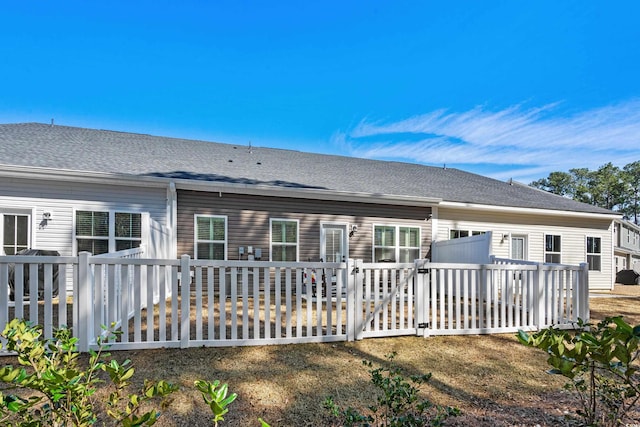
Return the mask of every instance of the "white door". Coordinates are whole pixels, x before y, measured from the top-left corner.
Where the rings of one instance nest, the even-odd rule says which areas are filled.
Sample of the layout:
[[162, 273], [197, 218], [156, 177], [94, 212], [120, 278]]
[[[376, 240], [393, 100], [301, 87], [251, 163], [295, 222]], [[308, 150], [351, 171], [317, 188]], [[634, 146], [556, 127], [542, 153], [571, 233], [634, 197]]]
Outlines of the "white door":
[[320, 256], [324, 262], [342, 262], [346, 261], [348, 257], [347, 236], [346, 232], [347, 228], [346, 224], [323, 224], [321, 227], [321, 241]]

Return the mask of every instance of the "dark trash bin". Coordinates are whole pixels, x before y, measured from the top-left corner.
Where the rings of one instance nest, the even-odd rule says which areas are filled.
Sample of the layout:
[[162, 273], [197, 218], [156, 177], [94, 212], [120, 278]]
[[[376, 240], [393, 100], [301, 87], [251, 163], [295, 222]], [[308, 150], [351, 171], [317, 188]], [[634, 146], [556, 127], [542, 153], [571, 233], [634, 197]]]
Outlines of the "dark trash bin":
[[[29, 256], [60, 256], [59, 251], [35, 249], [23, 249], [14, 255]], [[45, 281], [44, 264], [38, 264], [38, 275], [37, 279], [38, 283], [38, 299], [40, 300], [44, 299], [44, 287]], [[30, 289], [30, 264], [28, 263], [23, 264], [23, 295], [28, 298]], [[10, 290], [10, 296], [11, 300], [15, 300], [15, 265], [10, 263], [9, 267], [8, 278], [8, 282]], [[57, 264], [54, 264], [52, 270], [52, 297], [56, 297], [58, 295], [59, 285], [58, 274], [59, 276], [59, 268]]]

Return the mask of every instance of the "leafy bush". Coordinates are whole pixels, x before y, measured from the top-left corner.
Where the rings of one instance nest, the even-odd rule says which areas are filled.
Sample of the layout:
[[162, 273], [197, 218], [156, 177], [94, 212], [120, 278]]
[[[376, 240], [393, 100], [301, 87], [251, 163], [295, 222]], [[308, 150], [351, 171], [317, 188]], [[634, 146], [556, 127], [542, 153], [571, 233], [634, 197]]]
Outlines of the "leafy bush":
[[640, 326], [632, 327], [619, 316], [606, 318], [595, 326], [579, 321], [575, 333], [557, 329], [552, 327], [531, 335], [522, 331], [518, 332], [518, 339], [525, 345], [545, 350], [549, 356], [547, 361], [552, 367], [549, 373], [562, 375], [569, 380], [564, 388], [574, 392], [579, 400], [580, 408], [575, 411], [587, 426], [616, 426], [624, 423], [630, 410], [636, 406], [640, 397], [640, 380], [638, 360], [640, 353]]
[[435, 426], [440, 426], [447, 417], [457, 415], [461, 412], [457, 408], [435, 405], [427, 399], [420, 399], [419, 392], [419, 386], [430, 380], [431, 374], [410, 376], [408, 381], [398, 366], [393, 363], [396, 353], [395, 352], [386, 356], [389, 362], [386, 366], [374, 368], [370, 361], [363, 361], [364, 365], [370, 368], [371, 382], [378, 388], [379, 392], [375, 404], [369, 406], [370, 413], [364, 415], [351, 407], [343, 409], [336, 404], [331, 396], [327, 397], [324, 403], [324, 407], [345, 426], [370, 426], [409, 427], [414, 426], [419, 427], [428, 425]]
[[56, 330], [52, 339], [43, 339], [41, 326], [33, 326], [21, 320], [13, 319], [5, 328], [1, 336], [7, 340], [6, 349], [16, 352], [20, 367], [6, 366], [0, 369], [0, 381], [8, 385], [8, 390], [16, 389], [24, 392], [5, 394], [6, 389], [0, 392], [0, 424], [16, 426], [90, 426], [98, 420], [94, 398], [97, 387], [106, 382], [97, 376], [100, 371], [107, 372], [112, 390], [106, 403], [107, 413], [114, 424], [125, 426], [149, 426], [156, 422], [160, 414], [157, 410], [142, 411], [142, 403], [159, 398], [163, 407], [167, 396], [179, 388], [165, 381], [154, 382], [146, 381], [140, 394], [124, 394], [135, 371], [128, 360], [121, 364], [115, 360], [103, 361], [111, 355], [103, 351], [103, 346], [99, 345], [99, 350], [90, 352], [87, 366], [81, 366], [76, 348], [77, 340], [67, 328]]

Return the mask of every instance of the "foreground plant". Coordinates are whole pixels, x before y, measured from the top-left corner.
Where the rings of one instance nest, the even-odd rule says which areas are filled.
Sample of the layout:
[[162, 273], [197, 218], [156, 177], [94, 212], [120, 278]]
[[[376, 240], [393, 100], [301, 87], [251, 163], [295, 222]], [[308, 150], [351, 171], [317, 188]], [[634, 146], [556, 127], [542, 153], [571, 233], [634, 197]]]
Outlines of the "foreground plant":
[[640, 397], [640, 380], [638, 360], [640, 353], [640, 326], [632, 327], [619, 316], [606, 318], [595, 326], [579, 320], [575, 333], [551, 327], [531, 335], [519, 330], [518, 340], [525, 345], [545, 350], [550, 357], [546, 360], [552, 367], [549, 373], [561, 375], [568, 379], [565, 388], [574, 392], [580, 403], [580, 408], [575, 411], [587, 426], [615, 426], [624, 424], [630, 411], [636, 406]]
[[431, 374], [418, 375], [410, 376], [408, 381], [398, 366], [393, 363], [396, 353], [395, 352], [386, 356], [389, 362], [386, 366], [374, 368], [370, 361], [364, 360], [363, 364], [370, 368], [371, 382], [381, 391], [376, 398], [376, 403], [368, 407], [371, 412], [364, 414], [351, 407], [343, 409], [336, 404], [331, 396], [325, 400], [324, 407], [345, 426], [378, 426], [403, 427], [440, 426], [447, 417], [458, 415], [460, 412], [457, 408], [435, 405], [427, 399], [420, 399], [419, 392], [419, 386], [430, 380]]
[[[166, 402], [165, 398], [179, 388], [164, 381], [146, 382], [140, 394], [124, 394], [135, 371], [128, 360], [121, 364], [114, 360], [106, 362], [102, 359], [110, 357], [99, 340], [99, 351], [90, 351], [87, 366], [81, 366], [76, 346], [77, 340], [66, 327], [56, 330], [52, 339], [43, 339], [41, 326], [34, 326], [22, 320], [14, 319], [5, 328], [1, 336], [7, 340], [6, 349], [17, 353], [19, 367], [5, 366], [0, 369], [0, 381], [8, 386], [0, 392], [0, 425], [23, 426], [90, 426], [98, 420], [94, 398], [97, 388], [105, 382], [97, 375], [102, 371], [107, 373], [113, 389], [107, 401], [107, 412], [114, 424], [126, 426], [150, 426], [156, 422], [160, 414], [157, 410], [141, 411], [143, 403], [158, 398], [162, 400], [161, 407]], [[15, 389], [18, 393], [5, 393]]]

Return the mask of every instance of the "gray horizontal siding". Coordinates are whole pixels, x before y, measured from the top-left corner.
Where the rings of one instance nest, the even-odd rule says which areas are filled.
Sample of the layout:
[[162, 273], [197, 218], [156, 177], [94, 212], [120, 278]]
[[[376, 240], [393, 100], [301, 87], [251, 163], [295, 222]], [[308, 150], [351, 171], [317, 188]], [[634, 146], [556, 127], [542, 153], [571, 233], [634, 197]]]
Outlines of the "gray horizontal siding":
[[223, 215], [228, 217], [228, 260], [238, 260], [238, 246], [251, 246], [262, 249], [262, 260], [269, 260], [269, 222], [271, 218], [299, 219], [300, 228], [299, 261], [318, 259], [320, 252], [320, 227], [322, 223], [340, 223], [357, 224], [358, 232], [349, 239], [349, 257], [370, 261], [372, 256], [372, 233], [374, 224], [410, 225], [421, 228], [422, 256], [426, 256], [431, 240], [431, 227], [424, 220], [430, 212], [429, 208], [370, 204], [360, 203], [245, 195], [226, 193], [210, 193], [182, 190], [178, 192], [178, 254], [194, 255], [194, 215]]

